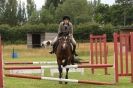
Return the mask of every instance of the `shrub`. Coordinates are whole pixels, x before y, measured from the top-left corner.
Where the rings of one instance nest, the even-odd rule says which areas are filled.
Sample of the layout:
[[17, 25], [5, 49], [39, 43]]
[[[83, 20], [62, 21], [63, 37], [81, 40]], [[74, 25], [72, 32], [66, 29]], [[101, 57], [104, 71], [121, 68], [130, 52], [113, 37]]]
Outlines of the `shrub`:
[[[5, 24], [4, 25], [0, 25], [0, 32], [4, 40], [5, 41], [9, 43], [26, 43], [27, 39], [27, 33], [30, 32], [57, 32], [58, 30], [58, 24], [45, 24], [39, 23], [41, 24], [26, 24], [22, 26], [9, 27], [11, 26]], [[93, 23], [87, 22], [89, 23], [83, 23], [78, 25], [74, 25], [74, 35], [75, 39], [81, 41], [86, 40], [88, 41], [90, 33], [91, 34], [98, 35], [105, 34], [103, 33], [107, 34], [107, 37], [108, 41], [112, 41], [113, 37], [113, 35], [112, 37], [114, 31], [119, 31], [115, 29], [114, 28], [111, 24], [107, 24], [103, 26], [99, 26], [101, 25], [97, 23]]]

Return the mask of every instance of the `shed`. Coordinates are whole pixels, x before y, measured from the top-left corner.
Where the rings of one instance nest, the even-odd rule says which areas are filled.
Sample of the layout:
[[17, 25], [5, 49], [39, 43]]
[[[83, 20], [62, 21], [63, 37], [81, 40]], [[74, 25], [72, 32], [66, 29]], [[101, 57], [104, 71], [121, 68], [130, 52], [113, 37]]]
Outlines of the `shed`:
[[53, 40], [57, 34], [58, 33], [53, 33], [39, 32], [28, 32], [27, 35], [27, 47], [30, 48], [37, 48], [41, 47], [41, 42], [45, 41], [46, 40]]
[[41, 45], [40, 47], [41, 43], [45, 38], [45, 32], [28, 32], [27, 35], [27, 46], [28, 48], [32, 48], [41, 47]]

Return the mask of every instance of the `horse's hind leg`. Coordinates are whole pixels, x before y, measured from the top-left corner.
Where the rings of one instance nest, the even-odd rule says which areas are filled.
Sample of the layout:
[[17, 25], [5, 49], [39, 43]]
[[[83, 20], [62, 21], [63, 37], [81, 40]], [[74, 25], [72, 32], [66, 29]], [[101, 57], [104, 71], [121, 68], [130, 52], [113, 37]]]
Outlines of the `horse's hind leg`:
[[[69, 68], [66, 68], [66, 74], [65, 79], [68, 79], [68, 74]], [[66, 85], [68, 82], [65, 82]]]
[[[61, 65], [58, 65], [59, 74], [59, 78], [62, 78], [62, 69]], [[59, 81], [59, 84], [62, 84], [62, 81]]]

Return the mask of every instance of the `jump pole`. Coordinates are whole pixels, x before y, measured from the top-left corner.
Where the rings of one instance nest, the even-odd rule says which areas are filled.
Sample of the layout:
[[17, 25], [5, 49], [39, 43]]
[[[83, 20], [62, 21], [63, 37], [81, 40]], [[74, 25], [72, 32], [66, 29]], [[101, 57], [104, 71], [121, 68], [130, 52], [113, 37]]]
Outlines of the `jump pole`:
[[35, 79], [44, 80], [57, 81], [68, 82], [77, 83], [90, 84], [103, 85], [112, 85], [116, 83], [105, 82], [91, 81], [87, 80], [83, 80], [69, 79], [59, 78], [45, 77], [36, 76], [24, 75], [10, 74], [5, 74], [5, 76], [10, 77], [22, 78]]
[[[37, 62], [6, 62], [3, 64], [8, 65], [13, 65], [26, 64], [36, 64], [34, 65], [39, 64], [43, 64], [48, 65], [53, 64], [57, 64], [57, 61], [41, 61]], [[89, 61], [80, 61], [80, 63], [89, 63]]]
[[18, 64], [47, 64], [45, 65], [49, 64], [47, 65], [52, 64], [57, 64], [57, 61], [41, 61], [39, 62], [7, 62], [3, 63], [6, 65], [10, 65], [15, 64], [13, 65]]
[[[65, 67], [61, 67], [64, 68], [102, 68], [109, 67], [113, 67], [113, 65], [107, 64], [81, 64], [77, 65], [68, 65]], [[22, 69], [40, 69], [53, 68], [58, 68], [58, 66], [56, 65], [50, 65], [48, 66], [7, 66], [3, 68], [6, 70], [20, 69], [18, 70]]]

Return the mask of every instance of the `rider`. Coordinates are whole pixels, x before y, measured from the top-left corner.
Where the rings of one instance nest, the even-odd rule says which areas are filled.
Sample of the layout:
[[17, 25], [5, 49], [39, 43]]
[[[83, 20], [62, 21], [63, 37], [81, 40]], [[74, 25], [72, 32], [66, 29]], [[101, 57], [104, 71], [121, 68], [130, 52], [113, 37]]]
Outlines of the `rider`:
[[69, 35], [73, 46], [73, 53], [75, 56], [79, 56], [76, 54], [75, 48], [76, 50], [76, 42], [73, 36], [73, 26], [71, 22], [70, 21], [70, 17], [69, 16], [65, 16], [64, 15], [63, 20], [64, 21], [60, 22], [58, 30], [58, 36], [56, 36], [54, 40], [53, 40], [51, 45], [53, 45], [53, 50], [49, 52], [50, 54], [55, 53], [55, 50], [56, 44], [59, 34], [65, 32], [63, 33], [68, 33], [69, 31]]

